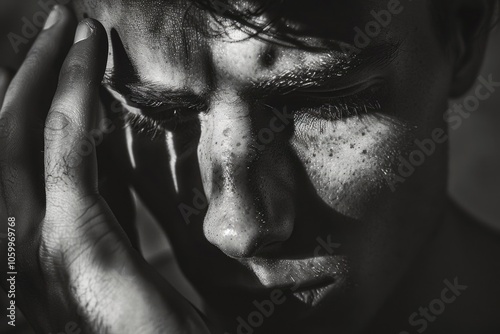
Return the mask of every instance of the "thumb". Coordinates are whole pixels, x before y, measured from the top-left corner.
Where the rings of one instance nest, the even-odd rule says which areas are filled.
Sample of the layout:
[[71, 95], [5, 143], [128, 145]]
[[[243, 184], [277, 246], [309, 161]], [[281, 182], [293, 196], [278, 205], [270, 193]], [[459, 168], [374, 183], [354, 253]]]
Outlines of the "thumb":
[[97, 161], [95, 147], [96, 119], [98, 115], [99, 105], [98, 91], [105, 71], [107, 56], [107, 35], [99, 21], [87, 20], [79, 24], [75, 37], [75, 41], [61, 69], [58, 87], [46, 120], [45, 133], [45, 172], [47, 202], [59, 202], [69, 200], [68, 196], [76, 196], [76, 201], [81, 197], [98, 194], [97, 169]]

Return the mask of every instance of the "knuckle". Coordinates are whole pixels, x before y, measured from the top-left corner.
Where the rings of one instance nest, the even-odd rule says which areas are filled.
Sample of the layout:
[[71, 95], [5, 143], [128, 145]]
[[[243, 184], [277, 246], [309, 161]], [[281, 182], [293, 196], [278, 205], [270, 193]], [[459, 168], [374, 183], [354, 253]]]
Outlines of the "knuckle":
[[60, 111], [56, 110], [51, 110], [47, 118], [44, 131], [44, 137], [46, 141], [51, 142], [57, 140], [61, 140], [66, 138], [69, 136], [71, 129], [71, 119], [64, 113]]

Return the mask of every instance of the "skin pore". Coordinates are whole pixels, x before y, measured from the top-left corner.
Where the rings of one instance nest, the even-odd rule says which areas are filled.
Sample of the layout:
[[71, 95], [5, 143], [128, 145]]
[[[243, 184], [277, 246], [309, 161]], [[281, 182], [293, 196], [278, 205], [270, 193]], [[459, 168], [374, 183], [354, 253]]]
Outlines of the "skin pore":
[[[443, 280], [456, 278], [469, 289], [458, 302], [429, 327], [429, 333], [452, 323], [457, 331], [474, 320], [491, 327], [495, 302], [487, 296], [499, 294], [495, 282], [500, 272], [499, 266], [483, 256], [498, 252], [498, 241], [448, 202], [446, 195], [447, 145], [440, 145], [418, 170], [393, 192], [388, 185], [386, 175], [397, 168], [400, 156], [407, 157], [415, 148], [414, 140], [428, 138], [434, 128], [448, 128], [442, 116], [449, 97], [463, 94], [475, 79], [484, 49], [484, 36], [475, 40], [453, 35], [451, 53], [445, 50], [433, 24], [433, 16], [426, 1], [405, 3], [402, 11], [355, 57], [346, 57], [335, 51], [310, 51], [248, 37], [235, 26], [218, 26], [207, 14], [182, 1], [77, 1], [73, 5], [79, 19], [87, 16], [99, 20], [108, 32], [109, 50], [105, 86], [113, 97], [127, 105], [127, 112], [143, 116], [130, 133], [118, 129], [116, 134], [132, 137], [129, 147], [116, 147], [124, 170], [129, 176], [133, 187], [161, 224], [173, 246], [179, 265], [206, 302], [206, 313], [216, 326], [235, 333], [239, 316], [244, 317], [254, 310], [253, 300], [268, 299], [272, 290], [279, 289], [287, 299], [258, 330], [264, 332], [321, 333], [336, 330], [351, 333], [364, 329], [376, 318], [373, 327], [396, 331], [408, 328], [407, 316], [439, 295]], [[355, 1], [342, 5], [309, 6], [305, 16], [318, 18], [296, 25], [331, 34], [312, 38], [313, 44], [353, 43], [354, 27], [364, 27], [373, 8], [387, 9], [387, 1]], [[186, 221], [178, 206], [184, 203], [193, 206], [196, 190], [203, 192], [208, 204]], [[319, 238], [341, 245], [332, 253], [316, 251]], [[179, 124], [157, 120], [176, 109]], [[264, 128], [282, 129], [272, 131], [273, 139], [263, 145]], [[276, 123], [274, 110], [286, 112], [284, 126]], [[148, 126], [158, 133], [153, 141], [152, 134], [139, 128]], [[473, 23], [461, 22], [463, 30], [476, 28]], [[329, 286], [328, 291], [310, 289], [316, 285]], [[470, 5], [470, 1], [459, 1], [456, 6]]]

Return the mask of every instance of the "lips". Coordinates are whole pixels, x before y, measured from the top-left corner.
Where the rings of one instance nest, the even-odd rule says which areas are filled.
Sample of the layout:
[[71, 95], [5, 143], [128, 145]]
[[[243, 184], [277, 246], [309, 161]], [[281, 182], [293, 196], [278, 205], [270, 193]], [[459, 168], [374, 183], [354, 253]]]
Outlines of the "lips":
[[335, 288], [335, 286], [340, 285], [338, 280], [336, 282], [320, 287], [312, 289], [302, 291], [294, 292], [293, 296], [303, 303], [308, 306], [316, 306], [329, 292]]
[[331, 290], [341, 285], [347, 275], [347, 268], [345, 259], [341, 256], [326, 256], [303, 259], [291, 259], [283, 260], [255, 258], [250, 259], [246, 264], [255, 274], [264, 287], [270, 289], [281, 289], [285, 292], [289, 292], [300, 301], [308, 305], [315, 306]]

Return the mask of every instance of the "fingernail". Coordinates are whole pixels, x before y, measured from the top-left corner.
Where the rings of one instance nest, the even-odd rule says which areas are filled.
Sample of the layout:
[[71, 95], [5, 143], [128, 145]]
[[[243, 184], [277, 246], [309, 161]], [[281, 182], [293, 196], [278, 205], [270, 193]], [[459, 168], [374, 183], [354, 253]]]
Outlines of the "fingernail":
[[77, 28], [75, 35], [74, 44], [75, 44], [86, 39], [92, 35], [93, 31], [91, 27], [85, 22], [80, 22], [80, 23]]
[[43, 30], [46, 30], [52, 27], [59, 19], [60, 10], [58, 5], [57, 5], [53, 7], [44, 25]]

